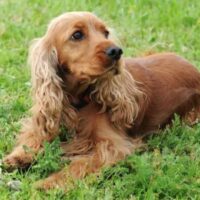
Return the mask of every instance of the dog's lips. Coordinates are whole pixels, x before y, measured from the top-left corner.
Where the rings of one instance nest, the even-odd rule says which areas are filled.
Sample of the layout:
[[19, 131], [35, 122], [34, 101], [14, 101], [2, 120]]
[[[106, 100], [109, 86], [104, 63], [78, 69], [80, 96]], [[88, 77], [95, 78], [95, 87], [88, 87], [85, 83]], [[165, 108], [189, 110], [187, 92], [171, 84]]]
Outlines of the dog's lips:
[[106, 70], [105, 71], [103, 74], [107, 73], [111, 71], [112, 71], [114, 75], [116, 75], [120, 73], [120, 66], [118, 61], [114, 61], [110, 67]]

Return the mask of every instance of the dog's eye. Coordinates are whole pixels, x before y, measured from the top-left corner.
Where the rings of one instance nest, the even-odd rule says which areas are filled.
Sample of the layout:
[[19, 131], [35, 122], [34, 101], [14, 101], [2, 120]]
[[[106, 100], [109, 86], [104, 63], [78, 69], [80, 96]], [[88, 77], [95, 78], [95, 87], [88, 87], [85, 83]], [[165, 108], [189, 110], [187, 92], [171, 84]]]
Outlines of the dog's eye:
[[73, 33], [71, 37], [72, 40], [81, 40], [85, 37], [84, 36], [83, 32], [79, 31], [77, 31]]
[[109, 31], [106, 30], [104, 33], [105, 37], [108, 38], [109, 36]]

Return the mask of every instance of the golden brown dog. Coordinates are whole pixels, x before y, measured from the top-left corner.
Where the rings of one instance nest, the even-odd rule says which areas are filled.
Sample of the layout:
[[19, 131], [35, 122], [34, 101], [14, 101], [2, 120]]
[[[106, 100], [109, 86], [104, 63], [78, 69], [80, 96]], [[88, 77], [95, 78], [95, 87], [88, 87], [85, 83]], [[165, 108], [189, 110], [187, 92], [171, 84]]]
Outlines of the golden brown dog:
[[[34, 42], [30, 50], [29, 60], [32, 72], [33, 102], [32, 117], [25, 121], [14, 150], [4, 159], [4, 163], [12, 167], [21, 167], [31, 162], [35, 154], [42, 149], [43, 141], [52, 141], [59, 133], [59, 128], [62, 124], [70, 131], [76, 131], [74, 139], [70, 142], [62, 145], [65, 155], [71, 157], [71, 164], [65, 169], [52, 175], [43, 181], [39, 182], [38, 186], [46, 189], [56, 187], [64, 187], [67, 178], [80, 178], [92, 172], [96, 172], [103, 166], [111, 165], [131, 154], [138, 145], [139, 140], [132, 138], [142, 137], [165, 126], [172, 118], [175, 112], [183, 118], [187, 118], [193, 122], [197, 116], [200, 103], [200, 73], [186, 60], [172, 53], [163, 53], [137, 58], [121, 58], [122, 49], [115, 44], [106, 25], [94, 15], [88, 12], [72, 12], [61, 15], [51, 22], [45, 35]], [[32, 153], [24, 152], [24, 145], [32, 149]]]

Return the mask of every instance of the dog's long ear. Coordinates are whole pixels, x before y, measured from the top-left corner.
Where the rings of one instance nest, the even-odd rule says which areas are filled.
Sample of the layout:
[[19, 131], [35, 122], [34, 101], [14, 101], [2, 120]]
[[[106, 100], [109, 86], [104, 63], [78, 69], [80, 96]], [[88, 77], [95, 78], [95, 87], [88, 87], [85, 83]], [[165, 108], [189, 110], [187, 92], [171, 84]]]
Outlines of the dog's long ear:
[[29, 58], [28, 60], [31, 67], [32, 88], [33, 96], [33, 105], [32, 109], [33, 115], [32, 119], [34, 124], [35, 131], [42, 133], [40, 134], [47, 133], [52, 134], [56, 134], [58, 130], [61, 117], [63, 97], [63, 93], [61, 85], [62, 81], [57, 75], [56, 70], [58, 62], [56, 49], [51, 46], [50, 42], [44, 38], [36, 39], [31, 46], [29, 53]]
[[140, 98], [141, 100], [144, 96], [143, 92], [142, 92], [137, 88], [136, 83], [135, 81], [127, 70], [123, 69], [120, 75], [114, 76], [113, 75], [97, 80], [95, 90], [92, 92], [91, 97], [101, 105], [102, 105], [102, 109], [101, 112], [104, 112], [109, 111], [111, 121], [113, 122], [115, 126], [119, 128], [130, 127], [134, 122], [138, 114], [139, 110], [139, 106]]
[[[67, 110], [70, 109], [69, 102], [63, 91], [62, 84], [62, 79], [58, 76], [57, 72], [58, 60], [56, 48], [52, 46], [48, 39], [44, 37], [39, 39], [35, 40], [31, 46], [29, 54], [29, 63], [31, 66], [32, 83], [33, 99], [34, 104], [32, 108], [33, 115], [32, 119], [32, 123], [34, 123], [34, 130], [42, 134], [44, 133], [53, 134], [57, 134], [61, 120], [65, 119], [64, 124], [70, 124], [73, 117], [72, 115], [65, 116], [71, 111], [73, 114], [72, 110]], [[63, 106], [64, 102], [67, 105]]]

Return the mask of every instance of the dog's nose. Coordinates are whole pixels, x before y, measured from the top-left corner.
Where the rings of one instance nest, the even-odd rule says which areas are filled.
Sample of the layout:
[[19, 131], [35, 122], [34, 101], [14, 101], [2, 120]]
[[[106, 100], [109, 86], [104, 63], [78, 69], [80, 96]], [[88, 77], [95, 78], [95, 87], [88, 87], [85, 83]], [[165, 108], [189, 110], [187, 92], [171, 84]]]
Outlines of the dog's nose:
[[110, 47], [107, 49], [106, 50], [106, 55], [113, 59], [114, 60], [119, 60], [123, 52], [121, 48], [115, 46], [113, 47], [114, 46]]

